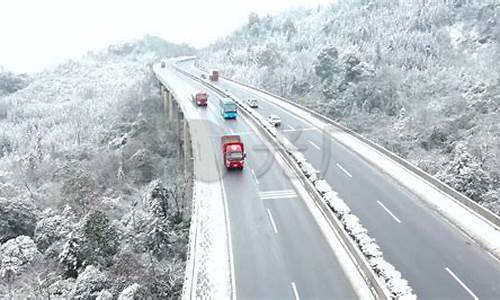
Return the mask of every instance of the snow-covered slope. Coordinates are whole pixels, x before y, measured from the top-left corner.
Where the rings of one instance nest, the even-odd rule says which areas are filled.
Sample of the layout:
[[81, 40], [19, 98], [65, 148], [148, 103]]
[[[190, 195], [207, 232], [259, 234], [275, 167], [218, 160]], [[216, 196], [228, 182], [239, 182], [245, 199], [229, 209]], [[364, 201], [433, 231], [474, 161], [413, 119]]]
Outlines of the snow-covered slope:
[[0, 298], [56, 297], [94, 298], [98, 296], [141, 293], [142, 297], [157, 298], [179, 297], [182, 288], [189, 224], [188, 204], [184, 198], [183, 166], [175, 145], [175, 134], [168, 130], [168, 122], [162, 113], [159, 91], [149, 65], [170, 52], [175, 55], [186, 49], [149, 37], [142, 40], [115, 46], [31, 76], [29, 84], [0, 98], [0, 170], [0, 294]]

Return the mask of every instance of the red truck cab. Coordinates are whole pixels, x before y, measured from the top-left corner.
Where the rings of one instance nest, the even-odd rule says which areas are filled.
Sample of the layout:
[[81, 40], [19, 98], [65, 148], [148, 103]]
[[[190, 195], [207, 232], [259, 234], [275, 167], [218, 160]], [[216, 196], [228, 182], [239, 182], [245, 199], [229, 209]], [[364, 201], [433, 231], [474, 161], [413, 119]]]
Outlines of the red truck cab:
[[215, 69], [212, 69], [209, 76], [210, 81], [218, 81], [219, 77], [219, 70]]
[[221, 142], [223, 154], [224, 163], [227, 169], [244, 169], [244, 162], [246, 158], [246, 154], [244, 151], [244, 145], [239, 135], [226, 135], [221, 137]]
[[201, 106], [207, 106], [208, 104], [208, 95], [206, 92], [202, 91], [201, 91], [194, 94], [192, 96], [192, 101], [195, 102], [196, 105]]

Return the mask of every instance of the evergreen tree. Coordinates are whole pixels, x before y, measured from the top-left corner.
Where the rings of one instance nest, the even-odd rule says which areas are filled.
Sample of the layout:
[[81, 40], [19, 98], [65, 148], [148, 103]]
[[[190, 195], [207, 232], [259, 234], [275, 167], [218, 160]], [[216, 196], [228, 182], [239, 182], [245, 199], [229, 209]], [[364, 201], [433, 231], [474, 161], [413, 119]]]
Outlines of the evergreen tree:
[[80, 253], [80, 246], [77, 239], [73, 237], [73, 233], [70, 233], [69, 237], [64, 245], [63, 250], [60, 254], [58, 258], [59, 259], [59, 263], [63, 268], [67, 276], [74, 278], [76, 278], [78, 274], [77, 271], [81, 264]]

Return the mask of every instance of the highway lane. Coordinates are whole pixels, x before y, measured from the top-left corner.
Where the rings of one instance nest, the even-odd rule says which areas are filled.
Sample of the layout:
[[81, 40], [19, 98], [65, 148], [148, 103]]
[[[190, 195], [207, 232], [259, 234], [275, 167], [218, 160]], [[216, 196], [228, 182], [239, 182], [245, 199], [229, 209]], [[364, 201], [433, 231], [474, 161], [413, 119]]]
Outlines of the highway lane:
[[[257, 98], [260, 106], [257, 110], [265, 116], [271, 113], [279, 114], [283, 121], [282, 131], [296, 146], [301, 148], [306, 157], [347, 203], [383, 249], [385, 258], [397, 268], [410, 283], [420, 297], [426, 299], [446, 298], [455, 299], [500, 299], [500, 264], [469, 238], [463, 235], [458, 229], [425, 205], [413, 194], [354, 153], [322, 132], [307, 121], [285, 110], [255, 93], [251, 92], [229, 81], [222, 80], [216, 85], [228, 90], [236, 96], [245, 99], [252, 97]], [[190, 63], [181, 65], [199, 73]]]
[[[236, 290], [238, 298], [294, 298], [297, 292], [301, 298], [334, 298], [351, 299], [357, 296], [336, 256], [302, 198], [298, 194], [288, 177], [274, 160], [273, 155], [265, 146], [260, 137], [241, 118], [237, 120], [223, 120], [216, 107], [218, 95], [209, 91], [209, 105], [205, 108], [198, 108], [212, 125], [212, 139], [213, 147], [220, 152], [220, 135], [225, 134], [241, 134], [244, 140], [248, 155], [246, 167], [242, 172], [234, 171], [228, 172], [224, 169], [221, 155], [217, 157], [221, 170], [227, 201], [231, 231]], [[191, 93], [203, 88], [196, 82], [185, 77], [186, 87]]]

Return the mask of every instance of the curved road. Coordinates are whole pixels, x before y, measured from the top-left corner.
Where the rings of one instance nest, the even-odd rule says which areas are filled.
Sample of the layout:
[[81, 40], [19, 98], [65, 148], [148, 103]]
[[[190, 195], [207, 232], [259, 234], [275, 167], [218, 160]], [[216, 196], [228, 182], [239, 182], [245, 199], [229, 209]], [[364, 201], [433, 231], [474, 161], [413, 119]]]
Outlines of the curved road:
[[[274, 154], [247, 122], [239, 116], [237, 120], [224, 120], [217, 111], [219, 95], [209, 90], [209, 107], [196, 107], [212, 128], [212, 143], [216, 154], [220, 153], [220, 136], [224, 134], [239, 134], [243, 138], [248, 156], [244, 171], [226, 172], [221, 155], [216, 157], [222, 177], [230, 223], [235, 287], [237, 298], [285, 298], [289, 299], [322, 298], [351, 299], [361, 296], [345, 272], [345, 264], [353, 264], [345, 259], [339, 264], [337, 249], [333, 250], [331, 244], [318, 224], [306, 202], [313, 200], [303, 198], [283, 169], [275, 160]], [[207, 90], [207, 88], [180, 73], [174, 73], [183, 80], [185, 93], [193, 93], [201, 89]], [[174, 72], [165, 68], [162, 72]]]
[[[282, 131], [296, 146], [301, 148], [306, 157], [345, 201], [380, 245], [386, 259], [396, 267], [410, 283], [419, 298], [426, 299], [500, 299], [500, 263], [472, 240], [434, 211], [423, 203], [419, 198], [385, 174], [304, 119], [266, 99], [262, 94], [222, 78], [217, 84], [220, 88], [226, 89], [240, 99], [257, 98], [259, 102], [258, 111], [264, 116], [274, 113], [282, 118]], [[181, 63], [181, 67], [194, 74], [203, 73], [190, 62]]]

